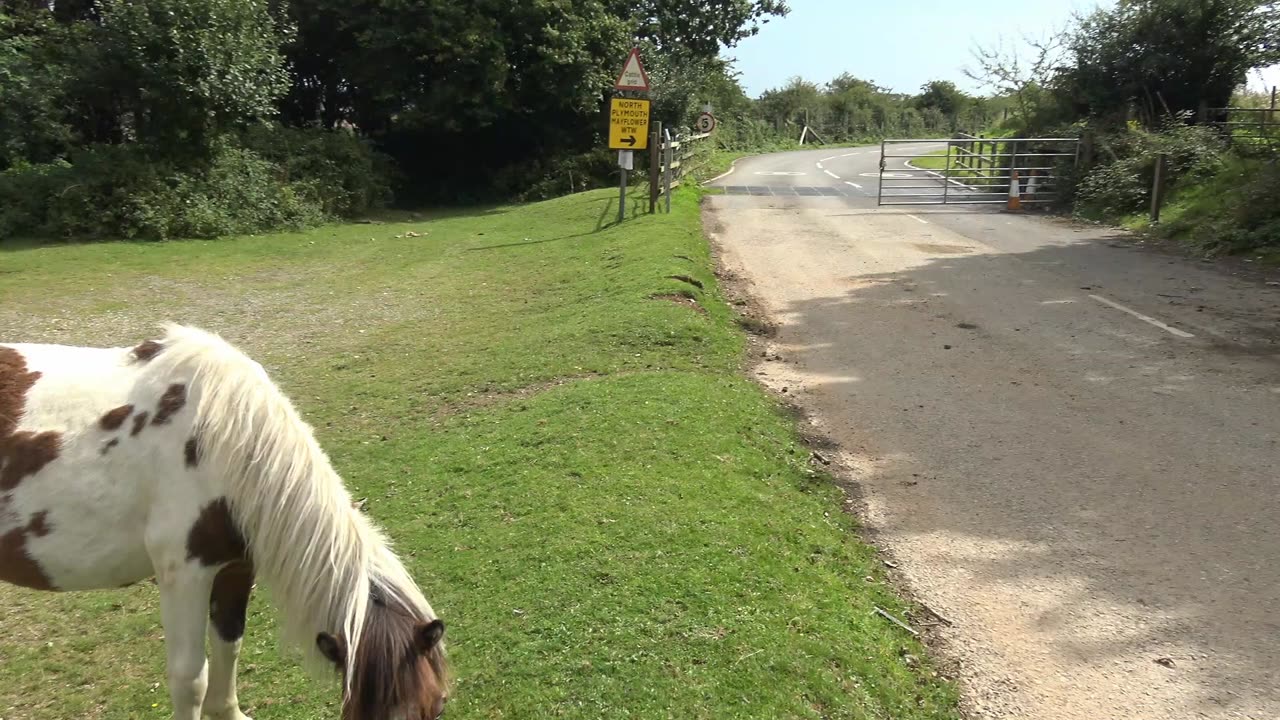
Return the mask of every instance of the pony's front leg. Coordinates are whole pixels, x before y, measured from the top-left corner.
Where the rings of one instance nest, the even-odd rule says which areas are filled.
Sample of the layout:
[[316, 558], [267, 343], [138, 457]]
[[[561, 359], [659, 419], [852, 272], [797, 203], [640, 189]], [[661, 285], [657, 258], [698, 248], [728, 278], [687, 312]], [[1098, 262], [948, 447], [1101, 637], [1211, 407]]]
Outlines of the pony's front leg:
[[248, 603], [254, 580], [254, 569], [250, 562], [241, 561], [230, 564], [218, 572], [214, 581], [210, 601], [210, 614], [211, 624], [209, 629], [210, 653], [209, 684], [203, 707], [202, 714], [211, 720], [250, 720], [240, 711], [236, 688], [236, 673], [238, 657], [244, 632]]
[[[201, 709], [208, 683], [205, 649], [205, 636], [210, 595], [214, 574], [211, 570], [183, 557], [157, 573], [167, 656], [168, 685], [173, 707], [173, 720], [200, 720]], [[157, 563], [158, 568], [164, 568], [165, 564]]]

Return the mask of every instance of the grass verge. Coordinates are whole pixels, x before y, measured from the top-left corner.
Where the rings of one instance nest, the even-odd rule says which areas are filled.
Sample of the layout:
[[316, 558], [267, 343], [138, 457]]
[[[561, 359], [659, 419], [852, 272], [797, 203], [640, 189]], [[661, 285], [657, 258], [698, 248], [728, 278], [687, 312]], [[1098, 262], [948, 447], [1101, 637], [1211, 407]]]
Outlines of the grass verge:
[[908, 162], [917, 168], [931, 170], [944, 170], [947, 166], [947, 150], [940, 150], [934, 152], [910, 158]]
[[[149, 337], [162, 319], [190, 322], [221, 332], [260, 359], [308, 418], [356, 496], [385, 528], [447, 623], [458, 684], [449, 716], [465, 718], [955, 718], [955, 691], [930, 669], [914, 639], [872, 612], [876, 604], [903, 618], [911, 609], [887, 589], [872, 550], [857, 540], [832, 482], [812, 470], [791, 419], [740, 373], [745, 341], [717, 287], [692, 190], [676, 194], [671, 215], [639, 216], [613, 227], [613, 191], [598, 191], [541, 203], [318, 229], [312, 232], [196, 242], [0, 246], [0, 322], [12, 339], [124, 345]], [[169, 717], [155, 589], [146, 585], [128, 590], [53, 596], [0, 586], [0, 716], [7, 720]], [[243, 654], [240, 698], [256, 720], [336, 718], [336, 683], [307, 680], [275, 644], [275, 611], [256, 595]]]
[[731, 150], [715, 149], [710, 155], [706, 162], [697, 168], [693, 175], [695, 181], [700, 183], [714, 178], [730, 170], [738, 159], [756, 154], [755, 152]]
[[1081, 217], [1115, 224], [1128, 229], [1147, 233], [1158, 238], [1175, 241], [1191, 252], [1203, 256], [1239, 255], [1252, 262], [1271, 267], [1280, 266], [1280, 206], [1274, 201], [1280, 186], [1280, 172], [1273, 163], [1255, 158], [1226, 154], [1213, 172], [1182, 179], [1171, 186], [1161, 210], [1159, 223], [1152, 224], [1148, 210], [1118, 216], [1106, 215], [1083, 204], [1077, 211]]

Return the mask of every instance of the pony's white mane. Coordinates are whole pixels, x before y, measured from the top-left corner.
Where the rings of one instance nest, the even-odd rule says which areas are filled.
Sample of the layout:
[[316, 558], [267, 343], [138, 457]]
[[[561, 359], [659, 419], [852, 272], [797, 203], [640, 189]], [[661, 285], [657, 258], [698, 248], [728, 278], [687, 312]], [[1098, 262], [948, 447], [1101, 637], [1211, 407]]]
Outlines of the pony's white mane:
[[147, 368], [163, 374], [170, 371], [191, 377], [189, 395], [196, 400], [196, 426], [203, 462], [225, 470], [230, 511], [246, 537], [258, 575], [282, 611], [281, 623], [285, 641], [302, 649], [311, 669], [326, 667], [314, 643], [318, 632], [340, 632], [346, 639], [348, 664], [356, 658], [373, 588], [425, 620], [435, 619], [433, 610], [377, 528], [352, 506], [350, 496], [309, 427], [257, 363], [214, 334], [188, 327], [166, 324], [162, 350]]

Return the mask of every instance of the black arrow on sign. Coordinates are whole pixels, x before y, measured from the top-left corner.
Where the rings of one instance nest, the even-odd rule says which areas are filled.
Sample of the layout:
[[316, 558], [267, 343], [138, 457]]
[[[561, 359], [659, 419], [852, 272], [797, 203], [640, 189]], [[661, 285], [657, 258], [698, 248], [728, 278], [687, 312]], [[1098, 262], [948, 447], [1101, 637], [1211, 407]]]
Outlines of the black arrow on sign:
[[638, 142], [635, 136], [628, 136], [620, 139], [620, 142], [632, 147]]

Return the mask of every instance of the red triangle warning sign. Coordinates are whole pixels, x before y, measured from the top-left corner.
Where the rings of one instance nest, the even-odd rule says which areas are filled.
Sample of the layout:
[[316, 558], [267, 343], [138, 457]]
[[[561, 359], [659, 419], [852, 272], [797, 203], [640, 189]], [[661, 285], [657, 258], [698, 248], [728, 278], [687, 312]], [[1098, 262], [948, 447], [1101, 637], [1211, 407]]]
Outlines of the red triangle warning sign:
[[650, 85], [648, 77], [640, 60], [638, 48], [633, 48], [628, 56], [621, 73], [615, 83], [615, 88], [619, 90], [650, 91]]

